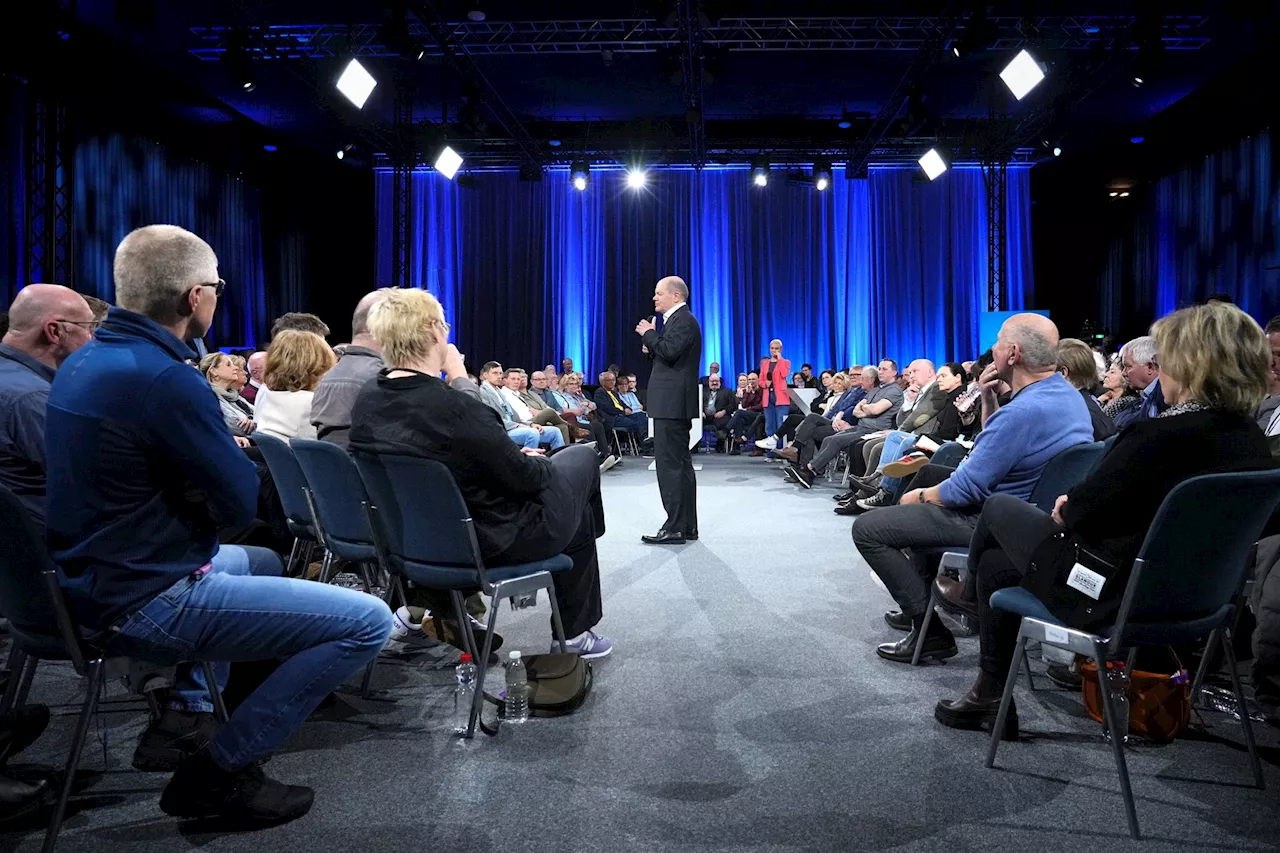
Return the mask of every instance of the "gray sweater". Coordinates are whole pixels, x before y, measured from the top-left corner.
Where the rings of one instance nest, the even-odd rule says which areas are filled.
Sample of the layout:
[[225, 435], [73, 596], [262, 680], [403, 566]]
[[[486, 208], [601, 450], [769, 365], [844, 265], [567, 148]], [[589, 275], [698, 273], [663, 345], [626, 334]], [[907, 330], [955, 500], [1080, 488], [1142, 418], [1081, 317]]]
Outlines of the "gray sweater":
[[341, 359], [321, 380], [315, 390], [312, 402], [311, 419], [319, 439], [337, 444], [345, 449], [348, 444], [352, 413], [356, 399], [361, 389], [386, 366], [379, 352], [365, 347], [354, 346], [347, 348]]

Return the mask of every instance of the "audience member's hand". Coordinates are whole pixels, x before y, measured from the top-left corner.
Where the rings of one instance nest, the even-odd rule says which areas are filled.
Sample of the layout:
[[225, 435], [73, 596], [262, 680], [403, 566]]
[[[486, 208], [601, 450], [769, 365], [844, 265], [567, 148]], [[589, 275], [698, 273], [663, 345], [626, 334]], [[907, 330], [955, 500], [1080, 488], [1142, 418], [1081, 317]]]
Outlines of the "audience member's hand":
[[1061, 495], [1056, 500], [1052, 515], [1053, 520], [1059, 524], [1065, 526], [1061, 513], [1068, 501], [1068, 495]]
[[625, 415], [629, 415], [633, 414], [633, 413], [632, 409], [628, 407], [624, 407], [624, 413]]
[[647, 346], [642, 345], [642, 353], [647, 355], [649, 352]]
[[247, 448], [251, 446], [250, 442], [247, 438], [238, 436], [233, 436], [234, 440], [239, 448]]
[[252, 420], [247, 418], [242, 418], [237, 422], [240, 429], [246, 432], [252, 432], [254, 424]]
[[993, 396], [997, 395], [999, 384], [1001, 381], [996, 367], [994, 363], [987, 366], [983, 371], [979, 378], [979, 383], [983, 393]]
[[455, 344], [449, 344], [447, 348], [444, 363], [444, 370], [447, 380], [451, 382], [456, 379], [466, 377], [465, 358], [459, 351]]
[[545, 451], [539, 448], [532, 448], [522, 447], [520, 451], [526, 455], [535, 456], [545, 456]]
[[[635, 330], [638, 335], [643, 335], [648, 331], [657, 329], [654, 322], [648, 319], [643, 319], [636, 325]], [[647, 353], [647, 349], [643, 350]]]
[[913, 505], [923, 503], [923, 489], [916, 489], [907, 492], [899, 499], [899, 505]]
[[836, 432], [842, 432], [852, 428], [852, 425], [841, 421], [838, 423], [833, 423], [833, 427]]
[[725, 410], [721, 410], [716, 412], [713, 416], [715, 418], [721, 418], [725, 416]]

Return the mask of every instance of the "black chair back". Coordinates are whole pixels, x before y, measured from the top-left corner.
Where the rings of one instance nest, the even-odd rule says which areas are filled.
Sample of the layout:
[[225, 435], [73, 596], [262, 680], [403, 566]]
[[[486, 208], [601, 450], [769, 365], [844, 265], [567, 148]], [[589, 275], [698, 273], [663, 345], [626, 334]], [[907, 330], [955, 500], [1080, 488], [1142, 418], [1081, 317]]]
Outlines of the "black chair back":
[[1085, 479], [1105, 453], [1107, 446], [1103, 441], [1076, 445], [1065, 449], [1050, 460], [1033, 490], [1029, 501], [1046, 513], [1052, 512], [1057, 498]]
[[305, 497], [307, 482], [299, 465], [288, 444], [282, 440], [263, 434], [254, 434], [253, 440], [265, 459], [275, 483], [290, 531], [296, 537], [313, 541], [317, 536], [312, 524], [311, 512]]
[[360, 550], [373, 548], [373, 537], [363, 507], [367, 498], [364, 483], [351, 457], [345, 450], [329, 442], [293, 438], [289, 444], [310, 488], [313, 504], [327, 547], [340, 557], [359, 560], [371, 558], [367, 555], [361, 556]]

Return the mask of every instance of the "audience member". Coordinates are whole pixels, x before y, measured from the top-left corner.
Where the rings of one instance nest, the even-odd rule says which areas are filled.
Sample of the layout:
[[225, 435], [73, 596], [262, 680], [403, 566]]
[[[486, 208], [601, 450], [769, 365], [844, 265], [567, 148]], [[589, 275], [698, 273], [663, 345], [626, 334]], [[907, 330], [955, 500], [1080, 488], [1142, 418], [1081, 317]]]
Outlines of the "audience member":
[[527, 449], [521, 453], [504, 436], [503, 426], [480, 400], [480, 390], [466, 379], [462, 357], [448, 341], [448, 328], [439, 302], [425, 290], [395, 290], [371, 312], [370, 327], [388, 362], [388, 368], [360, 393], [353, 420], [351, 447], [356, 454], [417, 456], [441, 462], [450, 469], [472, 516], [483, 559], [491, 565], [531, 562], [564, 553], [573, 559], [573, 569], [554, 575], [555, 593], [571, 649], [588, 659], [610, 654], [613, 643], [593, 630], [603, 614], [595, 539], [605, 531], [596, 458], [588, 448], [570, 447], [550, 460]]
[[490, 361], [483, 366], [480, 376], [479, 399], [495, 411], [502, 419], [509, 438], [514, 442], [525, 448], [534, 449], [545, 443], [558, 442], [558, 446], [564, 446], [563, 438], [558, 430], [550, 430], [522, 423], [516, 418], [515, 413], [502, 391], [504, 384], [504, 370], [499, 362]]
[[[534, 386], [532, 390], [552, 409], [595, 445], [602, 473], [622, 463], [612, 452], [612, 444], [606, 429], [600, 421], [590, 416], [590, 411], [582, 406], [584, 402], [570, 401], [558, 388], [553, 390], [544, 372], [538, 371], [533, 374], [531, 380]], [[576, 378], [576, 374], [569, 374], [564, 377], [558, 377], [563, 387], [567, 387], [566, 378]]]
[[[832, 386], [840, 395], [833, 401], [829, 401], [825, 409], [805, 416], [794, 427], [795, 442], [791, 448], [776, 449], [777, 455], [792, 462], [806, 464], [825, 440], [835, 434], [855, 427], [856, 420], [851, 413], [862, 397], [849, 393], [849, 377], [838, 373], [832, 380]], [[758, 447], [775, 450], [782, 439], [782, 435], [772, 435], [756, 442]], [[874, 368], [864, 370], [863, 384], [874, 388], [876, 372]]]
[[318, 432], [312, 422], [312, 407], [314, 391], [321, 379], [335, 364], [335, 357], [324, 339], [314, 333], [287, 329], [275, 335], [267, 351], [263, 385], [254, 408], [257, 431], [285, 440], [293, 438], [316, 439]]
[[814, 375], [812, 365], [808, 363], [802, 364], [800, 373], [803, 379], [803, 387], [811, 389], [815, 389], [820, 387], [819, 378]]
[[[256, 351], [247, 358], [247, 365], [249, 376], [249, 382], [239, 393], [251, 404], [256, 405], [258, 392], [263, 384], [263, 374], [268, 354], [264, 351]], [[340, 357], [339, 351], [335, 347], [333, 351], [336, 356]]]
[[624, 404], [616, 392], [616, 374], [607, 371], [599, 375], [600, 386], [595, 393], [594, 400], [598, 413], [608, 428], [615, 430], [624, 430], [644, 440], [648, 436], [648, 417], [646, 413], [634, 411]]
[[[922, 625], [934, 569], [919, 550], [950, 546], [966, 546], [976, 526], [982, 504], [991, 494], [1008, 493], [1026, 501], [1049, 460], [1067, 447], [1092, 441], [1092, 424], [1082, 398], [1056, 370], [1058, 333], [1050, 319], [1036, 314], [1018, 314], [1004, 321], [993, 349], [994, 361], [982, 375], [982, 386], [993, 411], [965, 462], [941, 484], [907, 491], [898, 505], [879, 509], [859, 518], [852, 529], [855, 546], [911, 621], [910, 633], [899, 642], [880, 645], [876, 653], [891, 661], [910, 662]], [[940, 619], [931, 621], [922, 656], [944, 658], [956, 654], [954, 638]], [[1003, 379], [1014, 391], [1007, 406], [996, 403], [997, 383]]]
[[1271, 355], [1267, 396], [1260, 405], [1255, 416], [1258, 423], [1269, 436], [1280, 431], [1280, 423], [1272, 424], [1275, 414], [1280, 408], [1280, 316], [1271, 318], [1264, 330], [1268, 339]]
[[729, 454], [740, 455], [742, 445], [746, 443], [756, 423], [763, 421], [763, 407], [761, 390], [749, 374], [740, 374], [736, 410], [726, 426], [729, 443]]
[[618, 395], [626, 407], [632, 409], [633, 412], [644, 412], [644, 407], [637, 395], [635, 379], [634, 375], [618, 376], [617, 389]]
[[[1009, 494], [994, 494], [984, 505], [969, 548], [969, 567], [976, 580], [980, 643], [980, 668], [977, 680], [963, 698], [938, 702], [934, 717], [946, 726], [973, 729], [994, 723], [1016, 643], [1020, 617], [990, 608], [991, 593], [1021, 583], [1034, 554], [1038, 571], [1061, 577], [1076, 559], [1071, 539], [1049, 540], [1066, 527], [1083, 546], [1117, 568], [1095, 599], [1086, 599], [1088, 607], [1075, 607], [1069, 599], [1045, 603], [1058, 617], [1077, 629], [1094, 630], [1113, 621], [1133, 562], [1163, 499], [1179, 483], [1199, 474], [1273, 467], [1267, 444], [1251, 416], [1267, 390], [1269, 353], [1265, 335], [1254, 321], [1231, 304], [1209, 304], [1180, 310], [1154, 323], [1152, 344], [1160, 354], [1159, 379], [1168, 409], [1123, 431], [1110, 451], [1087, 478], [1058, 499], [1051, 516]], [[1005, 736], [1016, 737], [1018, 726], [1016, 709], [1011, 706]], [[1170, 566], [1159, 569], [1193, 571], [1195, 566]]]
[[[267, 550], [217, 544], [218, 527], [249, 522], [254, 514], [259, 484], [253, 466], [232, 440], [205, 383], [183, 363], [194, 355], [187, 342], [208, 332], [222, 288], [214, 251], [197, 236], [174, 226], [147, 226], [126, 235], [115, 254], [114, 275], [117, 301], [95, 340], [77, 351], [54, 381], [47, 409], [49, 544], [81, 627], [111, 655], [129, 656], [161, 664], [200, 660], [282, 660], [278, 667], [236, 707], [229, 721], [213, 730], [211, 703], [198, 666], [183, 664], [173, 706], [144, 734], [134, 765], [151, 745], [157, 770], [176, 754], [182, 757], [160, 800], [160, 809], [173, 816], [279, 822], [306, 814], [315, 796], [310, 788], [280, 784], [264, 776], [261, 764], [337, 686], [372, 660], [385, 645], [392, 623], [387, 606], [375, 597], [329, 585], [282, 578], [280, 557]], [[228, 668], [215, 663], [220, 686]]]
[[1140, 394], [1141, 398], [1137, 406], [1114, 416], [1116, 426], [1122, 429], [1130, 423], [1155, 417], [1166, 407], [1159, 384], [1159, 367], [1155, 341], [1152, 336], [1143, 336], [1130, 341], [1121, 350], [1123, 375], [1129, 387]]
[[89, 306], [92, 312], [95, 325], [94, 330], [104, 322], [109, 311], [110, 305], [106, 301], [91, 295], [81, 294], [82, 297]]
[[563, 375], [571, 374], [575, 372], [574, 367], [574, 362], [572, 358], [566, 357], [561, 360], [560, 374]]
[[17, 497], [41, 529], [45, 522], [46, 466], [45, 459], [46, 406], [55, 372], [70, 355], [91, 340], [96, 323], [85, 299], [70, 288], [49, 284], [31, 284], [19, 291], [8, 311], [10, 325], [0, 344], [0, 483]]
[[[781, 340], [775, 339], [769, 343], [770, 356], [760, 360], [759, 381], [762, 392], [762, 399], [765, 422], [764, 426], [766, 436], [774, 436], [780, 429], [789, 410], [790, 400], [787, 383], [790, 372], [790, 361], [782, 357], [783, 345]], [[763, 448], [769, 451], [773, 448]]]
[[1118, 430], [1113, 420], [1104, 414], [1091, 392], [1096, 384], [1096, 365], [1093, 359], [1093, 350], [1082, 341], [1073, 338], [1061, 339], [1058, 348], [1057, 368], [1067, 381], [1080, 392], [1089, 410], [1095, 441], [1102, 441], [1115, 434]]
[[313, 314], [300, 312], [291, 312], [280, 316], [273, 324], [271, 332], [272, 339], [283, 330], [293, 330], [311, 332], [325, 339], [330, 333], [330, 329], [320, 318]]
[[311, 418], [319, 439], [346, 448], [354, 404], [360, 390], [385, 367], [379, 346], [368, 331], [368, 317], [370, 309], [383, 299], [390, 289], [385, 288], [368, 292], [359, 301], [352, 316], [352, 340], [339, 361], [323, 377], [315, 388], [311, 408]]
[[709, 373], [699, 378], [699, 384], [705, 388], [708, 384], [711, 376], [719, 376], [721, 372], [721, 367], [719, 363], [712, 361], [709, 366]]
[[574, 437], [570, 432], [567, 424], [558, 414], [535, 395], [528, 392], [526, 384], [527, 376], [522, 368], [508, 368], [503, 374], [503, 384], [499, 391], [503, 396], [517, 421], [534, 427], [544, 434], [554, 431], [559, 434], [560, 440], [556, 441], [548, 436], [548, 440], [543, 442], [553, 449], [573, 443]]
[[223, 420], [234, 436], [246, 436], [252, 433], [256, 428], [254, 407], [238, 393], [240, 369], [235, 363], [233, 357], [220, 352], [212, 352], [199, 361], [199, 369], [218, 399]]
[[715, 433], [718, 439], [725, 439], [729, 419], [736, 409], [737, 402], [733, 392], [721, 386], [721, 376], [717, 373], [709, 376], [707, 385], [702, 391], [701, 409], [704, 429], [708, 429]]
[[1098, 398], [1098, 402], [1106, 416], [1115, 421], [1121, 412], [1138, 406], [1141, 401], [1140, 395], [1128, 386], [1123, 373], [1120, 355], [1116, 354], [1112, 358], [1103, 379], [1103, 392]]
[[[816, 450], [811, 446], [806, 449], [802, 446], [801, 453], [809, 457], [798, 456], [796, 464], [791, 465], [787, 470], [790, 479], [806, 488], [812, 488], [813, 481], [842, 450], [850, 450], [864, 437], [878, 431], [891, 429], [903, 399], [903, 391], [897, 384], [897, 363], [891, 359], [883, 359], [875, 370], [875, 377], [871, 380], [871, 368], [864, 369], [866, 396], [853, 407], [852, 416], [857, 419], [857, 423], [826, 438]], [[875, 383], [874, 388], [866, 388], [871, 382]]]

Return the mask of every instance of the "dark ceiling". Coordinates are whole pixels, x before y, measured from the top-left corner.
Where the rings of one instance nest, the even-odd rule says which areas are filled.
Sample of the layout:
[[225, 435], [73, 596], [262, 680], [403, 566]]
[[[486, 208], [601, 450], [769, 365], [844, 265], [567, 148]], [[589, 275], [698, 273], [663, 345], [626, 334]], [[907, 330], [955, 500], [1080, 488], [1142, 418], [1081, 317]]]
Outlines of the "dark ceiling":
[[[363, 164], [386, 162], [379, 154], [422, 157], [441, 128], [473, 165], [553, 164], [585, 155], [597, 161], [642, 156], [651, 162], [742, 161], [752, 151], [769, 151], [775, 162], [811, 162], [814, 157], [874, 162], [909, 155], [926, 139], [946, 139], [963, 156], [997, 144], [1030, 158], [1041, 138], [1081, 148], [1136, 129], [1258, 47], [1260, 21], [1242, 16], [1244, 4], [1084, 2], [1026, 2], [977, 7], [940, 3], [654, 2], [437, 2], [403, 3], [78, 0], [75, 18], [94, 35], [206, 95], [207, 99], [168, 96], [164, 108], [201, 123], [248, 119], [262, 128], [263, 141], [329, 152], [355, 142]], [[1049, 69], [1048, 79], [1019, 104], [996, 78], [1003, 65], [1024, 45]], [[362, 112], [343, 101], [331, 84], [348, 56], [358, 55], [380, 83]], [[948, 48], [981, 30], [973, 10], [985, 8], [993, 29], [984, 49], [957, 59]], [[1140, 89], [1130, 84], [1136, 72], [1147, 77]], [[486, 14], [481, 23], [467, 17], [478, 8]], [[847, 110], [850, 127], [836, 126]]]

